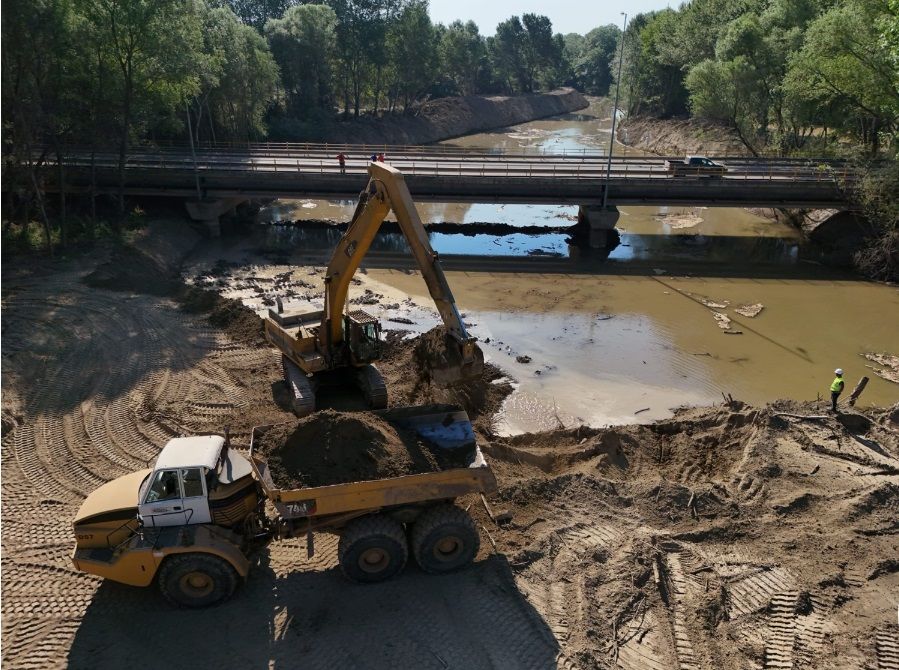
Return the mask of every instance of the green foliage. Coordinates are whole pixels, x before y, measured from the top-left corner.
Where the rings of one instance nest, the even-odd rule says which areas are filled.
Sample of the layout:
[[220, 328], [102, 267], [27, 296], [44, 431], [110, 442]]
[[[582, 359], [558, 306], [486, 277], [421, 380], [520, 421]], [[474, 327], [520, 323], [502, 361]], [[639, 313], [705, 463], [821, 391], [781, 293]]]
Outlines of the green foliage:
[[560, 35], [553, 35], [551, 21], [545, 16], [525, 13], [521, 18], [514, 16], [498, 24], [495, 37], [488, 42], [488, 51], [496, 79], [507, 92], [531, 92], [540, 88], [554, 88], [569, 77], [571, 66], [565, 59], [564, 38]]
[[438, 41], [428, 13], [427, 0], [416, 0], [402, 9], [394, 23], [388, 28], [387, 43], [389, 59], [392, 64], [391, 72], [390, 99], [402, 98], [404, 108], [408, 108], [411, 102], [419, 98], [432, 84], [437, 75], [438, 65]]
[[893, 159], [882, 164], [868, 167], [865, 171], [865, 176], [854, 188], [853, 195], [867, 219], [877, 226], [878, 233], [870, 239], [865, 249], [858, 252], [855, 258], [856, 266], [865, 274], [876, 279], [895, 281], [899, 280], [899, 160]]
[[468, 96], [478, 91], [479, 76], [487, 66], [486, 57], [487, 51], [485, 38], [480, 35], [476, 24], [471, 21], [464, 24], [460, 21], [455, 21], [447, 27], [440, 39], [438, 53], [443, 72], [452, 82], [455, 92]]
[[271, 19], [265, 24], [264, 32], [279, 67], [289, 115], [304, 118], [312, 109], [331, 106], [333, 98], [332, 81], [336, 55], [335, 47], [337, 16], [331, 8], [325, 5], [303, 5], [292, 7], [285, 12], [283, 18]]
[[576, 80], [581, 88], [587, 93], [602, 96], [608, 95], [613, 81], [611, 66], [616, 57], [620, 41], [621, 31], [617, 26], [608, 25], [593, 29], [583, 38], [581, 46], [577, 53], [569, 57], [574, 66]]

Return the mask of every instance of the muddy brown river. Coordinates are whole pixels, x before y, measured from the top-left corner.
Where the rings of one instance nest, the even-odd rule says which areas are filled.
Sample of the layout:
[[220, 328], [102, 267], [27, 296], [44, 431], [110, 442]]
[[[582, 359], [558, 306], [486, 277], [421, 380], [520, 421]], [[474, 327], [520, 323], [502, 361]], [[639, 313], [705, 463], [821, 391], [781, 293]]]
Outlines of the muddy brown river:
[[[489, 359], [498, 362], [518, 384], [502, 412], [503, 430], [514, 433], [582, 422], [597, 425], [647, 421], [667, 416], [674, 406], [721, 401], [723, 392], [756, 404], [783, 397], [805, 400], [826, 396], [834, 367], [844, 367], [849, 390], [864, 375], [872, 378], [859, 404], [891, 404], [899, 401], [899, 385], [874, 374], [878, 366], [864, 354], [899, 352], [899, 291], [894, 287], [862, 281], [819, 265], [806, 258], [795, 229], [737, 208], [622, 207], [619, 225], [622, 241], [607, 259], [564, 266], [575, 255], [564, 233], [496, 235], [431, 234], [432, 245], [444, 256], [470, 257], [465, 270], [447, 273], [458, 302]], [[570, 152], [608, 148], [609, 118], [599, 101], [584, 111], [451, 141], [455, 145], [514, 151]], [[413, 321], [411, 325], [387, 321], [387, 326], [419, 332], [436, 324], [436, 316], [418, 272], [386, 269], [383, 263], [367, 270], [354, 294], [367, 289], [383, 297], [365, 308], [384, 317]], [[576, 216], [576, 207], [429, 203], [417, 206], [425, 222], [482, 223], [564, 227]], [[293, 255], [289, 263], [303, 264], [312, 249], [324, 256], [340, 234], [336, 231], [307, 231], [300, 226], [268, 226], [263, 245]], [[348, 220], [354, 202], [279, 201], [262, 211], [263, 221]], [[192, 266], [194, 271], [218, 257], [249, 262], [232, 277], [269, 276], [290, 268], [251, 257], [256, 243], [210, 249]], [[491, 257], [517, 257], [522, 265], [534, 254], [559, 258], [561, 265], [546, 273], [495, 268]], [[398, 235], [379, 235], [374, 253], [402, 253], [405, 244]], [[228, 293], [263, 311], [258, 294], [232, 285]], [[615, 151], [639, 153], [619, 144]]]

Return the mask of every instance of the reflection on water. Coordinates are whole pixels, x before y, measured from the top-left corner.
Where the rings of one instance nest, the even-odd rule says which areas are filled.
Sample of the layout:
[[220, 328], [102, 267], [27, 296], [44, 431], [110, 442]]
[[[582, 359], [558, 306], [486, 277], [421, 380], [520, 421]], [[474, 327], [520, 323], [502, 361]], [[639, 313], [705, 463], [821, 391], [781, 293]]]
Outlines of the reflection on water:
[[[687, 236], [665, 235], [622, 234], [620, 244], [608, 256], [609, 260], [623, 262], [673, 262], [698, 261], [736, 265], [755, 264], [791, 265], [797, 262], [799, 246], [796, 240], [785, 238], [757, 237], [736, 237], [693, 235]], [[563, 233], [536, 235], [513, 234], [505, 235], [478, 234], [470, 235], [431, 232], [428, 237], [431, 245], [440, 255], [506, 257], [541, 256], [549, 255], [564, 258], [584, 258], [584, 252], [569, 246], [569, 236]], [[301, 226], [266, 226], [264, 246], [289, 251], [320, 252], [324, 255], [334, 249], [342, 234], [340, 229], [316, 228], [312, 229]], [[412, 254], [405, 239], [400, 233], [380, 232], [370, 246], [373, 253]], [[605, 254], [592, 254], [594, 258], [606, 258]]]
[[[480, 149], [488, 153], [515, 152], [567, 154], [584, 152], [601, 155], [607, 153], [610, 136], [609, 102], [595, 99], [588, 108], [582, 111], [446, 141], [444, 145]], [[620, 208], [622, 215], [618, 225], [621, 232], [648, 235], [692, 236], [696, 235], [736, 237], [781, 237], [798, 239], [798, 231], [785, 224], [771, 221], [739, 208], [672, 207], [630, 206]], [[424, 223], [504, 223], [515, 226], [539, 226], [556, 227], [576, 218], [578, 207], [569, 205], [530, 205], [482, 203], [417, 203], [416, 208]], [[310, 220], [348, 221], [353, 213], [356, 201], [338, 200], [280, 200], [260, 211], [259, 222], [276, 222]], [[616, 143], [615, 155], [646, 155], [642, 152]], [[466, 250], [457, 253], [471, 253], [471, 241], [462, 241], [458, 246]], [[474, 253], [494, 255], [495, 250], [485, 247]], [[488, 246], [506, 246], [487, 239]], [[365, 185], [365, 179], [360, 177], [360, 191]], [[691, 221], [684, 226], [684, 217]]]

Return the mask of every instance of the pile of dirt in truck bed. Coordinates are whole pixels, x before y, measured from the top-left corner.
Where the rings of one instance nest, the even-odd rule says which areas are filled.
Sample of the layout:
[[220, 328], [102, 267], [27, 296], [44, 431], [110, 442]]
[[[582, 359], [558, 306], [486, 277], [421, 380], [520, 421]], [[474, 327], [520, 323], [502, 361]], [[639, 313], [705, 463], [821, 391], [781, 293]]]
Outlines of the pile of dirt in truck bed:
[[428, 444], [413, 432], [394, 427], [373, 414], [366, 412], [348, 414], [330, 410], [323, 410], [303, 419], [274, 426], [258, 439], [258, 451], [267, 458], [274, 482], [281, 488], [297, 488], [361, 481], [438, 471], [447, 467], [466, 465], [468, 451], [464, 449], [451, 451], [441, 450]]
[[430, 366], [446, 360], [445, 347], [445, 327], [439, 326], [422, 335], [406, 339], [406, 331], [386, 331], [384, 353], [377, 365], [387, 383], [390, 406], [431, 403], [446, 403], [458, 405], [467, 412], [476, 429], [486, 435], [493, 435], [493, 418], [505, 399], [513, 390], [510, 379], [496, 366], [488, 363], [479, 377], [451, 387], [442, 387], [432, 382]]

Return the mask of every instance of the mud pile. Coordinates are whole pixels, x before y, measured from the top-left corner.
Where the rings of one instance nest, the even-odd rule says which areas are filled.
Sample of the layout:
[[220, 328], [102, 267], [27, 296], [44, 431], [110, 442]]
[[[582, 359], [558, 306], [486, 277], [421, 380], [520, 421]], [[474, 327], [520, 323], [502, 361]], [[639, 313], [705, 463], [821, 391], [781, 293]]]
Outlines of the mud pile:
[[406, 331], [386, 331], [384, 353], [377, 365], [387, 383], [390, 406], [436, 403], [447, 403], [461, 406], [469, 415], [476, 428], [485, 435], [493, 435], [493, 418], [503, 401], [512, 391], [511, 382], [499, 368], [491, 364], [485, 364], [481, 377], [448, 388], [432, 383], [431, 370], [434, 363], [447, 362], [444, 343], [445, 331], [443, 327], [438, 327], [421, 336], [405, 339]]
[[894, 622], [895, 608], [891, 594], [899, 585], [899, 562], [895, 561], [899, 486], [899, 433], [858, 413], [830, 417], [815, 403], [780, 402], [761, 409], [734, 402], [722, 406], [682, 410], [670, 419], [647, 425], [568, 429], [493, 440], [485, 449], [500, 482], [500, 490], [490, 497], [490, 506], [510, 512], [513, 521], [496, 525], [474, 505], [501, 552], [508, 556], [520, 590], [546, 621], [571, 667], [743, 669], [778, 667], [829, 668], [831, 658], [881, 658], [888, 622]]
[[308, 487], [369, 480], [436, 471], [442, 469], [437, 455], [411, 432], [398, 430], [371, 413], [346, 414], [331, 410], [323, 410], [303, 419], [275, 426], [260, 437], [258, 449], [267, 458], [275, 484], [283, 488]]

